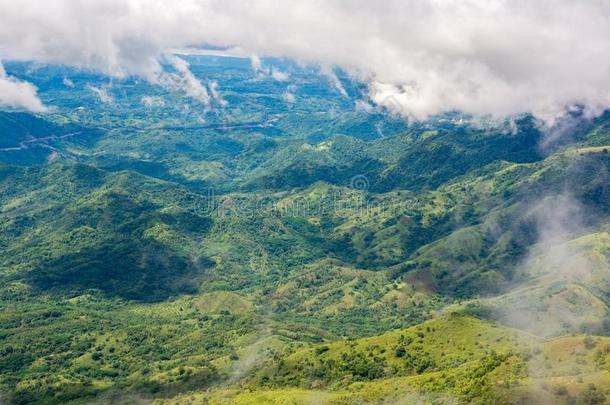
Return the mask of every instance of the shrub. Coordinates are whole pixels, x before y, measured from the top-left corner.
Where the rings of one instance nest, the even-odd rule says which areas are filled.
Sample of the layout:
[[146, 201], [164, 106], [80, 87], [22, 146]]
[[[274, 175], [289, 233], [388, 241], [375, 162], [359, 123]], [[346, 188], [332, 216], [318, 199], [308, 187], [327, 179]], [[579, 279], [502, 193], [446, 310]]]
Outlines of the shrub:
[[401, 346], [397, 346], [395, 350], [395, 356], [399, 358], [405, 357], [406, 351], [405, 347]]

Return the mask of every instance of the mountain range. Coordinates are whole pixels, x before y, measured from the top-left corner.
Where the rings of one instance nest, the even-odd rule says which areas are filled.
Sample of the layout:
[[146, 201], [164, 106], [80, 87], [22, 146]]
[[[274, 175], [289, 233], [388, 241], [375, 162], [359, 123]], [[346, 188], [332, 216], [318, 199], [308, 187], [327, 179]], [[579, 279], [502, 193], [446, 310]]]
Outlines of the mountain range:
[[0, 111], [0, 384], [1, 400], [15, 404], [102, 403], [334, 403], [520, 403], [601, 404], [610, 399], [610, 112], [591, 119], [575, 110], [551, 131], [528, 114], [512, 121], [482, 121], [457, 112], [411, 122], [373, 105], [364, 106], [362, 85], [337, 71], [342, 92], [319, 70], [280, 59], [264, 60], [271, 67], [290, 77], [253, 74], [248, 58], [184, 55], [195, 75], [216, 82], [223, 94], [208, 111], [187, 94], [130, 78], [115, 81], [86, 70], [24, 62], [4, 62], [7, 72], [37, 85], [41, 100], [56, 107], [46, 114]]

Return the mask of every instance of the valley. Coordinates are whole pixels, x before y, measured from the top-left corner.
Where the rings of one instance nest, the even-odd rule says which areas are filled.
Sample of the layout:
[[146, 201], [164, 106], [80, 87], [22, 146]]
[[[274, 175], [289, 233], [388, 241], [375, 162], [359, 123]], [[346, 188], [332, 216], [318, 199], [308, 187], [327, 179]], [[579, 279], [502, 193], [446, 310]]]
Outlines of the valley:
[[214, 55], [183, 55], [194, 75], [215, 85], [221, 93], [206, 106], [181, 91], [130, 78], [114, 80], [88, 70], [23, 62], [3, 62], [7, 72], [36, 84], [43, 102], [55, 105], [47, 114], [0, 111], [0, 402], [20, 404], [150, 403], [159, 404], [311, 404], [412, 403], [451, 404], [604, 404], [610, 396], [610, 113], [590, 119], [573, 112], [580, 129], [552, 142], [532, 116], [483, 125], [466, 115], [451, 113], [411, 122], [378, 106], [363, 107], [366, 89], [339, 70], [335, 73], [342, 90], [320, 70], [281, 59], [263, 59], [269, 71], [282, 71], [287, 77], [254, 72], [249, 59]]

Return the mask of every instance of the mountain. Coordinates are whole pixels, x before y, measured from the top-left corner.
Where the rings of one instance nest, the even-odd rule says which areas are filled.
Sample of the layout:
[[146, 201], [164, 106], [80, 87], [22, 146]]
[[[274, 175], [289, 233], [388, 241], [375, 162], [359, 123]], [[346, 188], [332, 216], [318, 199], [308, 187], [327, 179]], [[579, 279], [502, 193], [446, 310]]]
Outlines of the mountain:
[[[0, 112], [0, 400], [9, 403], [292, 403], [605, 403], [610, 392], [610, 113], [591, 119], [575, 115], [568, 132], [553, 133], [528, 116], [511, 123], [482, 123], [456, 113], [409, 123], [381, 109], [354, 108], [361, 96], [358, 85], [343, 78], [347, 96], [337, 91], [320, 71], [275, 59], [264, 62], [290, 74], [289, 83], [254, 74], [247, 59], [197, 56], [187, 58], [195, 75], [216, 81], [226, 102], [208, 110], [179, 91], [128, 79], [113, 81], [90, 72], [49, 65], [28, 69], [28, 62], [5, 62], [7, 72], [37, 84], [43, 100], [54, 100], [57, 108], [46, 114]], [[102, 101], [90, 87], [104, 88], [109, 98]]]

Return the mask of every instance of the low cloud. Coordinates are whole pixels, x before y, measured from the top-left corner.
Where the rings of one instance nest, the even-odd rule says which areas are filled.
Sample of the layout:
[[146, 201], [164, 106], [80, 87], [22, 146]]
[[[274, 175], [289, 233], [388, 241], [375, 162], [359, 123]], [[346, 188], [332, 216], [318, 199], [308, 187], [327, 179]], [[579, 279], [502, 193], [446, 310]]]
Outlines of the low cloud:
[[273, 66], [269, 67], [264, 65], [260, 57], [256, 55], [250, 55], [250, 61], [251, 67], [255, 75], [256, 79], [264, 79], [269, 77], [277, 81], [287, 81], [290, 77], [289, 73], [283, 71]]
[[282, 97], [285, 102], [289, 105], [293, 105], [296, 101], [295, 90], [296, 92], [296, 86], [292, 85], [290, 85], [283, 94]]
[[271, 68], [271, 77], [276, 80], [279, 81], [285, 81], [289, 79], [290, 75], [287, 73], [280, 70], [276, 68]]
[[332, 69], [327, 66], [323, 66], [321, 69], [321, 73], [328, 78], [328, 79], [330, 83], [342, 96], [347, 98], [348, 96], [347, 92], [344, 87], [340, 80]]
[[158, 77], [159, 83], [175, 90], [181, 90], [188, 96], [204, 105], [205, 109], [209, 111], [211, 98], [209, 93], [205, 86], [200, 81], [190, 70], [188, 62], [178, 57], [173, 57], [171, 60], [173, 66], [176, 70], [177, 74], [164, 74]]
[[17, 79], [17, 78], [7, 75], [2, 64], [0, 62], [0, 106], [3, 106], [16, 109], [23, 109], [34, 112], [45, 112], [47, 109], [37, 95], [37, 91], [36, 87], [29, 83]]
[[150, 108], [157, 107], [161, 107], [165, 106], [165, 101], [162, 97], [156, 96], [143, 96], [141, 99], [141, 103], [145, 106]]
[[[246, 7], [238, 0], [176, 0], [170, 4], [160, 0], [107, 0], [103, 1], [39, 0], [0, 0], [0, 57], [59, 63], [91, 68], [118, 77], [137, 75], [153, 82], [163, 70], [160, 61], [173, 50], [205, 43], [229, 47], [238, 47], [247, 55], [286, 57], [323, 66], [339, 66], [351, 75], [369, 84], [373, 101], [417, 120], [446, 111], [458, 110], [477, 116], [503, 117], [529, 112], [551, 124], [571, 106], [580, 104], [588, 115], [594, 116], [610, 106], [610, 3], [603, 1], [576, 2], [565, 0], [428, 0], [390, 0], [382, 2], [332, 0], [310, 2], [259, 0]], [[206, 99], [200, 90], [198, 97]]]
[[100, 102], [104, 104], [110, 104], [114, 103], [114, 99], [112, 95], [108, 92], [106, 88], [89, 85], [87, 88], [96, 95]]
[[224, 99], [220, 93], [218, 84], [216, 81], [210, 80], [208, 84], [209, 90], [213, 101], [222, 107], [228, 106], [228, 102]]
[[605, 290], [610, 281], [606, 259], [601, 259], [600, 253], [605, 250], [599, 242], [607, 239], [606, 233], [596, 233], [596, 229], [586, 223], [591, 221], [591, 211], [568, 192], [563, 195], [542, 197], [537, 204], [529, 209], [528, 216], [535, 221], [538, 239], [530, 248], [522, 263], [517, 268], [525, 280], [525, 284], [497, 300], [499, 319], [504, 323], [545, 337], [562, 335], [567, 333], [600, 332], [607, 313], [605, 306], [592, 292], [597, 288]]
[[252, 55], [251, 54], [250, 59], [252, 70], [256, 73], [258, 73], [262, 68], [262, 63], [261, 58], [256, 55]]

